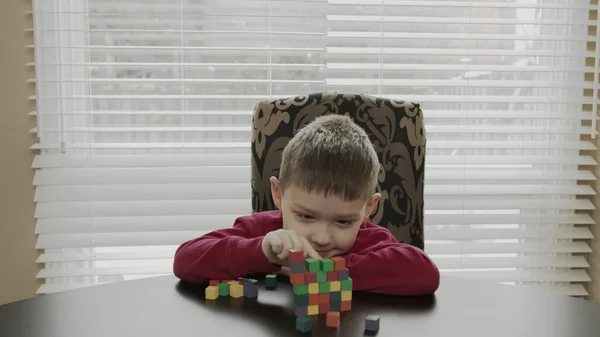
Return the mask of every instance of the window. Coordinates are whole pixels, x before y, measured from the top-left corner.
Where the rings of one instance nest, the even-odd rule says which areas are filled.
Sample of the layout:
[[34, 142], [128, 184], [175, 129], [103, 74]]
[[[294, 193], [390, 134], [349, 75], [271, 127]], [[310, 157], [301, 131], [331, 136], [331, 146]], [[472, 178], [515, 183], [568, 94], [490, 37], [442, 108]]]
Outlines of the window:
[[40, 294], [105, 283], [171, 273], [173, 252], [180, 243], [215, 229], [229, 227], [237, 216], [250, 213], [249, 156], [251, 112], [257, 100], [324, 91], [359, 92], [421, 102], [427, 131], [425, 202], [426, 249], [445, 274], [507, 283], [548, 287], [568, 295], [586, 295], [582, 284], [589, 281], [584, 254], [592, 251], [584, 240], [591, 238], [590, 202], [594, 145], [589, 140], [596, 126], [594, 49], [596, 20], [587, 16], [595, 6], [583, 0], [456, 1], [342, 0], [84, 0], [35, 0], [34, 7], [36, 71], [37, 133], [35, 168], [37, 249], [43, 249]]

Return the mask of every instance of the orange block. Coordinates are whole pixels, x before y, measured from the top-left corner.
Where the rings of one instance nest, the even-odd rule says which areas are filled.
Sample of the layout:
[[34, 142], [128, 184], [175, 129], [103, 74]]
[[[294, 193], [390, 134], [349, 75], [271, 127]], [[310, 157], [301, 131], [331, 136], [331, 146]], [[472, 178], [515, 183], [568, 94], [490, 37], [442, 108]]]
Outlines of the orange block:
[[305, 273], [301, 273], [297, 274], [290, 274], [290, 283], [294, 285], [299, 285], [306, 284], [305, 275]]
[[345, 269], [346, 267], [345, 259], [341, 257], [332, 257], [331, 260], [333, 260], [334, 264], [334, 271], [339, 271]]
[[327, 327], [338, 328], [340, 324], [340, 313], [338, 312], [331, 312], [331, 311], [326, 314], [326, 325]]
[[318, 305], [320, 302], [320, 294], [309, 294], [309, 305]]
[[330, 302], [330, 293], [321, 293], [323, 294], [319, 294], [319, 304], [328, 303]]
[[209, 283], [210, 286], [216, 286], [221, 282], [218, 280], [210, 280]]
[[342, 301], [341, 304], [341, 311], [343, 312], [352, 310], [351, 309], [351, 301]]

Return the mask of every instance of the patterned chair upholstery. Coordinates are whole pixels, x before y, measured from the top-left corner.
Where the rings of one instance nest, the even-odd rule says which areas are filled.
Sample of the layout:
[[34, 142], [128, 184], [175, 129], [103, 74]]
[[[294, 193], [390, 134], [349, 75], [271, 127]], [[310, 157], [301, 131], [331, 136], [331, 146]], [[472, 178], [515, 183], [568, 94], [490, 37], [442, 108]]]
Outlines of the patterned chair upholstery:
[[341, 114], [350, 116], [356, 123], [366, 130], [374, 145], [381, 164], [377, 190], [382, 196], [381, 201], [371, 216], [371, 221], [389, 229], [397, 240], [424, 249], [423, 216], [424, 167], [426, 140], [422, 113], [419, 104], [379, 98], [367, 95], [328, 93], [316, 93], [311, 95], [264, 101], [257, 104], [253, 115], [251, 149], [251, 179], [253, 212], [269, 211], [274, 209], [270, 188], [270, 176], [278, 176], [281, 160], [282, 151], [295, 132], [319, 116], [329, 114]]

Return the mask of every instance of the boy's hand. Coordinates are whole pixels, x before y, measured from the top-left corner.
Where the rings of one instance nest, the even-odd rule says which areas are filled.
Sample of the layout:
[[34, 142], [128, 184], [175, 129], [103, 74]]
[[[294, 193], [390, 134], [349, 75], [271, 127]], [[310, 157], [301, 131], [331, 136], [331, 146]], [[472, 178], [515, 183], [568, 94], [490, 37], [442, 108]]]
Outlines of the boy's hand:
[[290, 249], [298, 249], [303, 251], [305, 257], [321, 259], [321, 257], [306, 238], [297, 234], [295, 231], [280, 229], [269, 233], [262, 239], [262, 251], [271, 263], [281, 265], [289, 265], [288, 257]]

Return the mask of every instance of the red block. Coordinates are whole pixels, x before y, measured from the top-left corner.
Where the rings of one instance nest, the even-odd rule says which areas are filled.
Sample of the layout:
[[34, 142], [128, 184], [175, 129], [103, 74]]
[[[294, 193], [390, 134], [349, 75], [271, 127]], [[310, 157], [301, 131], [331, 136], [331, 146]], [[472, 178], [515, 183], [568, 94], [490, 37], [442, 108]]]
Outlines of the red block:
[[318, 305], [320, 302], [320, 294], [309, 294], [309, 305]]
[[327, 281], [330, 282], [337, 281], [338, 279], [338, 273], [337, 271], [327, 272]]
[[318, 294], [319, 296], [319, 304], [328, 303], [330, 302], [330, 294], [328, 293], [321, 293], [323, 294]]
[[290, 283], [294, 285], [299, 285], [306, 284], [305, 273], [300, 273], [302, 274], [290, 274]]
[[302, 250], [294, 249], [290, 249], [289, 252], [288, 258], [291, 264], [292, 263], [304, 262], [304, 253]]
[[319, 314], [325, 314], [330, 311], [330, 304], [328, 301], [327, 303], [323, 303], [319, 304]]
[[210, 286], [215, 286], [219, 284], [221, 282], [218, 280], [210, 280], [209, 283]]
[[340, 314], [339, 312], [335, 312], [329, 311], [331, 312], [327, 312], [326, 317], [326, 325], [327, 327], [338, 328], [340, 324]]
[[350, 311], [351, 309], [351, 301], [342, 301], [341, 304], [341, 311]]
[[306, 273], [305, 274], [305, 280], [307, 284], [313, 283], [317, 283], [317, 277], [316, 273], [312, 273], [308, 272]]
[[332, 257], [331, 260], [333, 260], [334, 264], [334, 271], [339, 271], [345, 269], [346, 267], [345, 259], [341, 257]]

